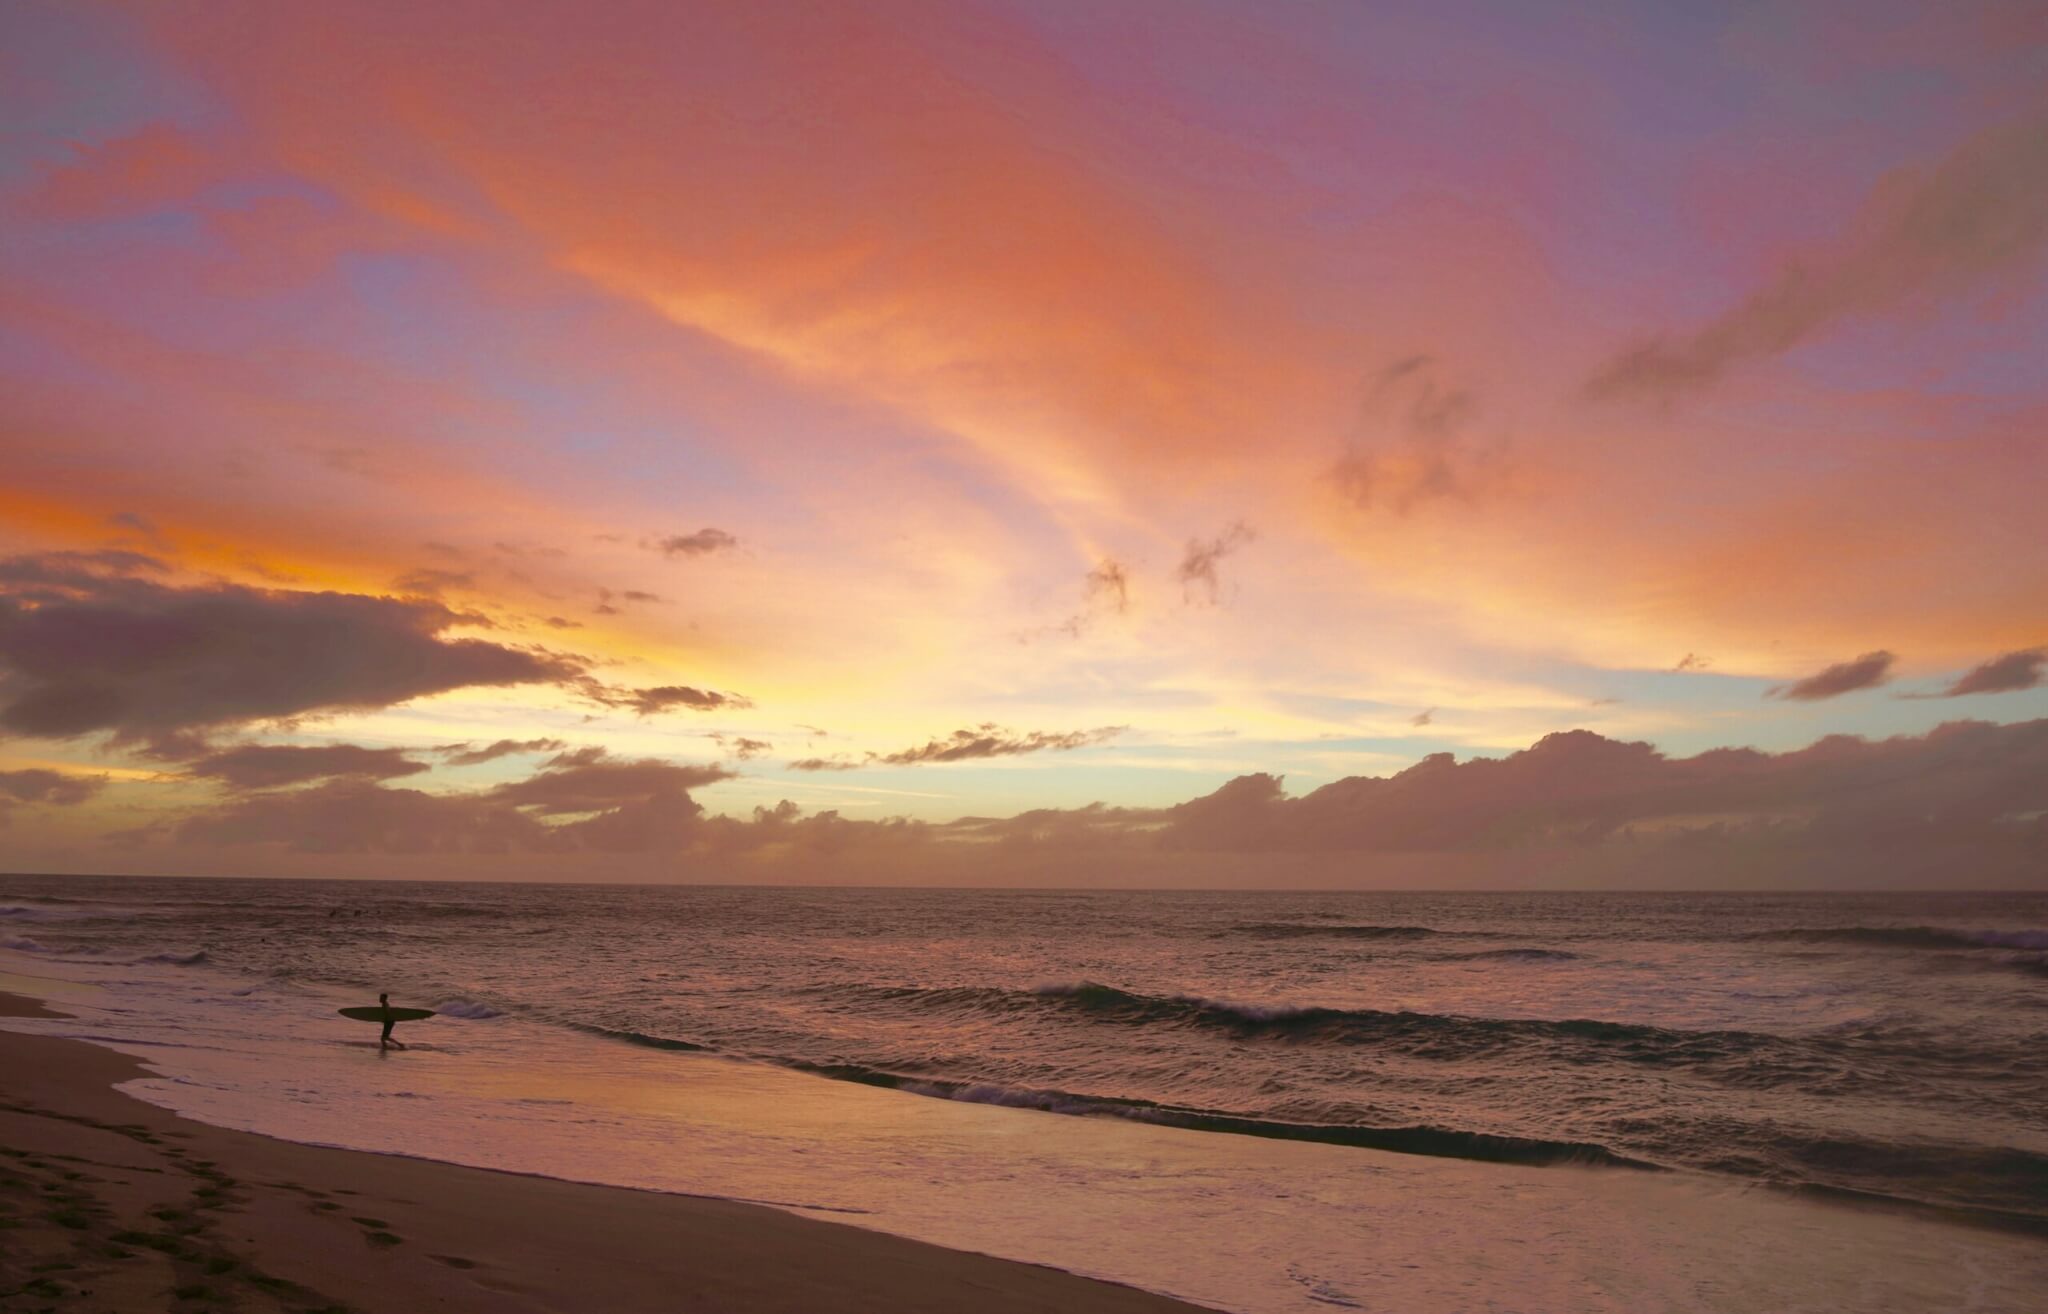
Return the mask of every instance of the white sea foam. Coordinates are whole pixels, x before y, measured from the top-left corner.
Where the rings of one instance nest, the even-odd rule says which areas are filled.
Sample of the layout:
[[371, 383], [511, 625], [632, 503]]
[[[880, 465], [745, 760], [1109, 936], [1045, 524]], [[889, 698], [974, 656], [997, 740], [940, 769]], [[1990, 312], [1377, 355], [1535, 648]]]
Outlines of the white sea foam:
[[504, 1016], [500, 1010], [483, 1003], [458, 998], [442, 1001], [433, 1006], [434, 1012], [440, 1015], [470, 1020], [486, 1020]]

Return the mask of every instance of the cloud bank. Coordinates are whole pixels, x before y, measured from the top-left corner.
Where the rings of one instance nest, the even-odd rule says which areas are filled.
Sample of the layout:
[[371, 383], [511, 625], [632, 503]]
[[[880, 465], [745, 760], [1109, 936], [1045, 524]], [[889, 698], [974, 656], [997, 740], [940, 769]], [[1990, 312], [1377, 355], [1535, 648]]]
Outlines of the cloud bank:
[[[277, 853], [639, 855], [635, 875], [714, 879], [1060, 884], [1357, 885], [1387, 884], [1861, 887], [1876, 883], [2048, 886], [2048, 719], [2014, 725], [1956, 721], [1924, 735], [1875, 740], [1833, 735], [1797, 751], [1719, 749], [1683, 759], [1583, 730], [1555, 734], [1506, 757], [1459, 760], [1443, 752], [1387, 777], [1353, 776], [1292, 797], [1277, 774], [1250, 773], [1173, 807], [1048, 809], [940, 823], [809, 814], [789, 800], [742, 817], [707, 815], [695, 794], [733, 777], [726, 767], [613, 756], [595, 747], [557, 754], [524, 779], [482, 790], [435, 793], [349, 778], [241, 795], [183, 818], [171, 835], [183, 850], [262, 846]], [[550, 876], [585, 869], [550, 865]]]
[[189, 816], [175, 826], [172, 837], [179, 845], [222, 847], [268, 845], [295, 852], [322, 854], [565, 854], [583, 851], [618, 853], [674, 852], [686, 848], [701, 823], [702, 810], [689, 791], [730, 777], [731, 773], [718, 766], [686, 766], [655, 759], [617, 759], [598, 747], [557, 754], [530, 777], [488, 790], [437, 793], [385, 786], [361, 779], [338, 779], [296, 790], [256, 793]]

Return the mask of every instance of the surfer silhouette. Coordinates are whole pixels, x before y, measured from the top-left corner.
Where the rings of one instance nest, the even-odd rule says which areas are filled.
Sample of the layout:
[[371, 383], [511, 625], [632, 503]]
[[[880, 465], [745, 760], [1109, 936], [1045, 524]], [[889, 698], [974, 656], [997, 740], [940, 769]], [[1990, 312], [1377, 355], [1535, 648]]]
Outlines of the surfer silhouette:
[[379, 1046], [380, 1054], [391, 1049], [403, 1050], [408, 1047], [391, 1038], [395, 1023], [425, 1019], [435, 1015], [432, 1009], [392, 1007], [387, 993], [380, 993], [378, 1006], [352, 1006], [336, 1010], [343, 1016], [353, 1020], [379, 1023], [381, 1027]]
[[390, 1006], [387, 993], [379, 993], [379, 1006], [387, 1012], [383, 1020], [380, 1038], [380, 1049], [395, 1048], [402, 1050], [406, 1048], [403, 1044], [394, 1040], [391, 1036], [397, 1019], [389, 1015]]

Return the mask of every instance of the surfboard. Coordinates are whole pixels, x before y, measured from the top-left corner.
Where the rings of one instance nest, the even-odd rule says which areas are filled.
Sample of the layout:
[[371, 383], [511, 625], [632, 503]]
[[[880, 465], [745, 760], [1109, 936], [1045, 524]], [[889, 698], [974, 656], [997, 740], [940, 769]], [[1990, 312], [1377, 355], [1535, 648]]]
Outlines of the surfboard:
[[416, 1008], [368, 1006], [340, 1008], [339, 1015], [352, 1019], [380, 1023], [387, 1021], [398, 1022], [421, 1020], [435, 1015], [433, 1010]]

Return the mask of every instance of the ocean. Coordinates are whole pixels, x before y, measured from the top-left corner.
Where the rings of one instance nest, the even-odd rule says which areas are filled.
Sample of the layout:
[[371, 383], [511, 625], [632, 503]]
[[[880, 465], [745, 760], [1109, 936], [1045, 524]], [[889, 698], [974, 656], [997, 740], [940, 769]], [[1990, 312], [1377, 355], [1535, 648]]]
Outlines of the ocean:
[[[747, 1119], [677, 1133], [616, 1089], [665, 1090], [709, 1072], [750, 1098], [787, 1105], [840, 1158], [868, 1153], [832, 1130], [832, 1110], [941, 1135], [937, 1109], [976, 1105], [974, 1136], [1093, 1134], [1109, 1125], [1175, 1130], [1174, 1155], [1235, 1161], [1263, 1141], [1303, 1188], [1359, 1164], [1468, 1162], [1453, 1181], [1683, 1182], [1743, 1198], [1882, 1204], [1913, 1227], [1959, 1226], [2039, 1256], [2048, 1233], [2048, 895], [1459, 894], [854, 890], [0, 876], [0, 944], [8, 971], [57, 983], [90, 1011], [92, 1037], [146, 1055], [167, 1077], [154, 1098], [211, 1120], [312, 1139], [617, 1182], [760, 1198], [763, 1190], [812, 1195], [788, 1202], [865, 1217], [903, 1197], [872, 1162], [853, 1164], [876, 1198], [822, 1203], [816, 1173], [761, 1175]], [[1190, 1290], [1102, 1257], [1046, 1253], [1018, 1253], [1245, 1309], [1363, 1306], [1341, 1255], [1288, 1256], [1269, 1285]], [[397, 1031], [419, 1051], [373, 1062], [374, 1034], [331, 1015], [380, 991], [444, 1015]], [[336, 1112], [407, 1101], [465, 1110], [463, 1127], [379, 1141]], [[689, 1142], [690, 1171], [645, 1168], [670, 1135]], [[914, 1168], [938, 1191], [966, 1160]], [[527, 1158], [482, 1145], [484, 1127], [528, 1147]], [[620, 1074], [605, 1094], [571, 1078], [598, 1070]], [[952, 1223], [902, 1229], [963, 1243]], [[616, 1163], [590, 1148], [608, 1135], [621, 1147]]]

